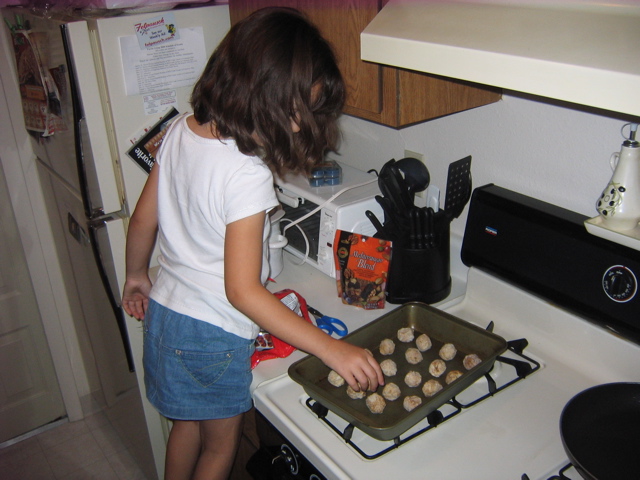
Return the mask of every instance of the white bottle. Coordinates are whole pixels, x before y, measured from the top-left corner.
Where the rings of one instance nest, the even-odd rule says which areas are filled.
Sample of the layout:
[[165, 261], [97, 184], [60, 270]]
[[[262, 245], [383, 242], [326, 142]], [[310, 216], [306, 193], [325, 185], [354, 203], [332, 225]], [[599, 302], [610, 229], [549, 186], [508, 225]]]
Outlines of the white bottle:
[[630, 136], [622, 144], [620, 152], [615, 152], [609, 160], [614, 173], [609, 183], [596, 203], [596, 207], [602, 219], [604, 225], [607, 229], [622, 231], [634, 229], [640, 221], [640, 143], [635, 138], [639, 124], [630, 124]]

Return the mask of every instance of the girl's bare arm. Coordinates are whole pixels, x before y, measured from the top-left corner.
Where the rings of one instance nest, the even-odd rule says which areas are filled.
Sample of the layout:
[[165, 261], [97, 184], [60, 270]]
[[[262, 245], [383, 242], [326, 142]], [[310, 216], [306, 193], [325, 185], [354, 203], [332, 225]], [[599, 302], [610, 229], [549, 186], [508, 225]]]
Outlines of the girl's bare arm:
[[225, 238], [225, 286], [227, 296], [232, 305], [266, 330], [288, 343], [319, 358], [328, 366], [340, 374], [352, 388], [359, 390], [360, 386], [364, 389], [375, 390], [377, 386], [384, 383], [382, 371], [373, 357], [363, 349], [335, 339], [301, 318], [289, 309], [264, 287], [260, 280], [262, 260], [262, 235], [266, 212], [261, 213], [239, 220], [228, 225]]

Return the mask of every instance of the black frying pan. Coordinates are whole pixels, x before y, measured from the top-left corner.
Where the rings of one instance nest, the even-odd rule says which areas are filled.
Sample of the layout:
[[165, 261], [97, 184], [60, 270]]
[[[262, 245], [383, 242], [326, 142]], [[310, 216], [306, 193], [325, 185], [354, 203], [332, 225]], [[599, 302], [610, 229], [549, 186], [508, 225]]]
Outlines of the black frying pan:
[[564, 447], [571, 462], [582, 477], [588, 480], [629, 479], [640, 479], [640, 383], [611, 383], [592, 387], [578, 394], [569, 401], [562, 412], [560, 422], [560, 430]]

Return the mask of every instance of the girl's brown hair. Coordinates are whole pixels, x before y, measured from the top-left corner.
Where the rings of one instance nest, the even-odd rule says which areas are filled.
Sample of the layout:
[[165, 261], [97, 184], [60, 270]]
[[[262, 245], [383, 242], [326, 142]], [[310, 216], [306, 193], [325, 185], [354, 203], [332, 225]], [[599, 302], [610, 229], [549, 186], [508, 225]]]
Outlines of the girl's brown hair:
[[[198, 124], [212, 122], [221, 138], [233, 138], [242, 154], [259, 155], [275, 173], [306, 172], [323, 159], [326, 152], [335, 149], [339, 138], [337, 119], [344, 105], [345, 87], [332, 50], [316, 28], [297, 10], [286, 8], [265, 8], [258, 11], [233, 26], [211, 57], [192, 93], [191, 104]], [[301, 128], [297, 134], [292, 131], [292, 120]]]

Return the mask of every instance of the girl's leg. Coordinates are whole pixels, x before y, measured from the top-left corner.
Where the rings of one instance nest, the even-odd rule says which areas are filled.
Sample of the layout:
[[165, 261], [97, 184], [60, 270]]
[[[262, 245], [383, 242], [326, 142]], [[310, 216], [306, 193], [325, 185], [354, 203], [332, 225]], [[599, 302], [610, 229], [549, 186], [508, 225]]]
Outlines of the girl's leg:
[[205, 420], [200, 422], [200, 428], [202, 448], [194, 473], [192, 480], [226, 480], [231, 470], [239, 444], [243, 427], [244, 415], [242, 414], [227, 419]]
[[166, 452], [165, 467], [165, 480], [190, 480], [196, 464], [201, 450], [200, 421], [183, 421], [175, 420], [170, 431]]

